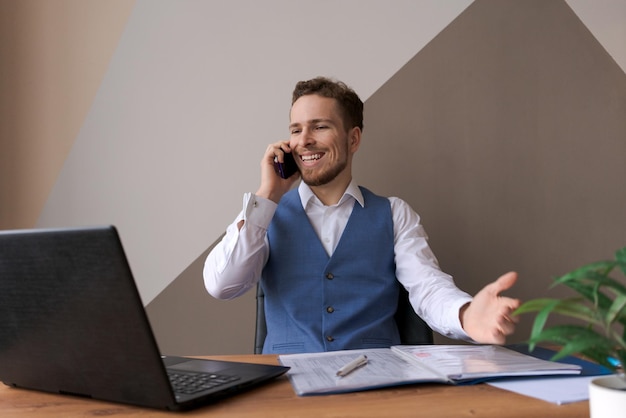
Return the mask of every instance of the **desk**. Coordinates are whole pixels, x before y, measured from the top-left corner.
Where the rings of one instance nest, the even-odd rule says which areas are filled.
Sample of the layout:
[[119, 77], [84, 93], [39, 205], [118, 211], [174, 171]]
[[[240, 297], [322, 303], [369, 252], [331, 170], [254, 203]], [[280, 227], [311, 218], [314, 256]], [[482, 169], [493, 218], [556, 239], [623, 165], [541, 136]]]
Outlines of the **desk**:
[[[447, 418], [462, 417], [542, 417], [589, 417], [588, 402], [581, 402], [560, 406], [498, 389], [485, 384], [469, 386], [417, 385], [346, 394], [308, 397], [298, 397], [294, 392], [286, 376], [281, 376], [273, 381], [247, 392], [189, 412], [177, 413], [31, 391], [0, 385], [0, 416], [13, 418], [28, 417], [46, 418], [71, 417], [241, 417], [357, 417], [361, 418], [372, 417], [443, 417]], [[273, 355], [241, 355], [237, 356], [212, 356], [207, 358], [270, 364], [278, 364], [277, 357]]]

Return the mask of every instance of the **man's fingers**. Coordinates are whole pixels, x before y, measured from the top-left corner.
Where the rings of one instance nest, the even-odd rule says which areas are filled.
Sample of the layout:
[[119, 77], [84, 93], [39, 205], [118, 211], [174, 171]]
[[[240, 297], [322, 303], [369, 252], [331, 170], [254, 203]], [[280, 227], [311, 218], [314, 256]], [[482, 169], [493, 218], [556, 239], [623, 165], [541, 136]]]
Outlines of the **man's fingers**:
[[493, 287], [492, 290], [498, 294], [510, 288], [516, 283], [518, 276], [517, 272], [509, 272], [499, 277], [496, 281], [492, 283]]
[[520, 317], [516, 315], [514, 316], [508, 315], [507, 318], [509, 321], [515, 324], [518, 324], [520, 321]]
[[462, 315], [462, 325], [470, 337], [480, 343], [502, 344], [506, 343], [506, 336], [513, 334], [520, 317], [511, 315], [519, 306], [521, 302], [517, 299], [499, 295], [509, 289], [516, 283], [518, 276], [517, 272], [508, 272], [483, 288], [474, 298]]

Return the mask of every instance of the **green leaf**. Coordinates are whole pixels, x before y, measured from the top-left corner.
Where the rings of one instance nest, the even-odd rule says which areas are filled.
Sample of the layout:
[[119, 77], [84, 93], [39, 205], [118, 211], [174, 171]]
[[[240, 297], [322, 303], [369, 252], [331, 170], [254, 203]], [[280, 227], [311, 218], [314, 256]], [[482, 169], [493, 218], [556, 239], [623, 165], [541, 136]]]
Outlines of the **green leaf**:
[[603, 277], [609, 274], [616, 265], [617, 261], [607, 260], [599, 261], [587, 264], [576, 269], [556, 279], [556, 283], [564, 283], [570, 281], [576, 281], [581, 279]]
[[602, 309], [608, 309], [612, 302], [610, 298], [601, 292], [598, 292], [598, 287], [596, 283], [586, 283], [571, 281], [564, 284], [577, 292], [590, 301], [595, 305]]
[[[581, 354], [605, 366], [615, 370], [615, 366], [608, 361], [609, 357], [618, 359], [626, 366], [626, 285], [623, 280], [617, 280], [610, 275], [618, 269], [626, 276], [626, 246], [615, 252], [615, 260], [594, 262], [580, 267], [555, 279], [551, 287], [563, 284], [581, 296], [561, 300], [550, 298], [533, 299], [524, 303], [513, 313], [517, 315], [532, 312], [537, 312], [528, 342], [531, 349], [540, 342], [555, 343], [563, 347], [555, 357], [557, 359], [573, 354]], [[585, 325], [560, 325], [548, 327], [547, 320], [552, 313], [583, 321]]]
[[559, 342], [564, 338], [569, 340], [564, 342], [567, 343], [576, 338], [583, 337], [588, 340], [597, 342], [605, 340], [605, 337], [587, 326], [579, 325], [571, 325], [569, 324], [565, 325], [556, 325], [545, 329], [540, 333], [530, 339], [537, 342], [542, 341], [547, 341], [553, 338], [559, 338]]
[[612, 278], [607, 276], [597, 280], [600, 287], [607, 288], [617, 295], [622, 294], [626, 294], [626, 288], [623, 284], [616, 280]]
[[609, 309], [605, 319], [607, 326], [610, 326], [615, 320], [623, 317], [626, 318], [626, 315], [624, 315], [624, 310], [626, 306], [626, 293], [621, 295], [617, 296], [613, 303]]
[[616, 251], [615, 256], [617, 262], [623, 274], [626, 275], [626, 247], [624, 247]]
[[600, 317], [597, 312], [584, 304], [582, 299], [576, 298], [561, 300], [548, 298], [531, 300], [524, 303], [513, 313], [515, 315], [538, 311], [539, 313], [535, 319], [531, 333], [531, 338], [539, 333], [544, 327], [549, 314], [557, 314], [581, 320], [586, 323], [600, 326], [604, 326], [603, 318]]
[[557, 325], [544, 330], [529, 341], [533, 346], [541, 342], [549, 342], [558, 344], [564, 347], [553, 357], [553, 360], [557, 360], [574, 353], [581, 353], [600, 363], [608, 366], [607, 358], [613, 351], [613, 344], [611, 340], [586, 327], [574, 325]]
[[601, 305], [606, 302], [598, 296], [598, 290], [602, 287], [606, 287], [616, 294], [622, 294], [626, 293], [626, 286], [610, 277], [609, 273], [618, 265], [626, 267], [626, 260], [622, 260], [622, 257], [626, 258], [626, 247], [616, 253], [617, 261], [601, 261], [589, 264], [581, 267], [556, 279], [553, 285], [563, 284], [572, 288], [594, 302], [598, 301]]
[[554, 313], [579, 319], [589, 323], [600, 324], [600, 321], [595, 310], [584, 304], [582, 299], [577, 298], [575, 299], [569, 299], [561, 300], [553, 309]]
[[612, 340], [589, 329], [582, 327], [578, 330], [579, 331], [569, 335], [574, 337], [563, 346], [562, 351], [565, 353], [562, 355], [568, 355], [573, 353], [587, 351], [591, 349], [605, 351], [611, 351], [613, 346]]
[[615, 365], [609, 361], [609, 358], [614, 357], [615, 351], [610, 347], [605, 346], [603, 347], [597, 347], [593, 346], [579, 352], [579, 353], [588, 358], [593, 360], [602, 365], [610, 369], [616, 370]]
[[594, 311], [584, 303], [584, 299], [580, 298], [573, 298], [561, 300], [553, 298], [540, 298], [527, 301], [523, 303], [513, 312], [513, 315], [517, 315], [551, 309], [552, 312], [585, 320], [590, 320], [597, 321], [597, 319]]
[[538, 298], [536, 299], [532, 299], [521, 304], [513, 313], [513, 315], [518, 315], [526, 313], [534, 312], [542, 310], [546, 305], [558, 299], [548, 298]]
[[[558, 305], [560, 301], [558, 299], [554, 299], [545, 304], [545, 305], [538, 313], [533, 324], [531, 332], [531, 341], [537, 336], [541, 334], [549, 315], [553, 311], [554, 307]], [[534, 345], [529, 348], [534, 349]]]

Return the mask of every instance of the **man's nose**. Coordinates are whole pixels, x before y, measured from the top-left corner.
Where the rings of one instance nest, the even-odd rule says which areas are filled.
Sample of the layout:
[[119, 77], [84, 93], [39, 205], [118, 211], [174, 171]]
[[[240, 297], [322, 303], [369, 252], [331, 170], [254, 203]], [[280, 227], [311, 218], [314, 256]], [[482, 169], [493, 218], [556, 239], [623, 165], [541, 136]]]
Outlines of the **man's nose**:
[[308, 128], [303, 128], [300, 134], [296, 139], [296, 144], [301, 147], [305, 147], [315, 142], [314, 136], [312, 130]]

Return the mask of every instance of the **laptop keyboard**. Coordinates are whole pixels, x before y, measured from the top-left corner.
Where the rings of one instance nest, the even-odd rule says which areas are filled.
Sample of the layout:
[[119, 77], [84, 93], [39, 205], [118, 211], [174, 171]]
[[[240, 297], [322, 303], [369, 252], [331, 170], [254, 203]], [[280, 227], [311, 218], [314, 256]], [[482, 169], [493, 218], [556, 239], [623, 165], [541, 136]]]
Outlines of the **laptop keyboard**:
[[173, 371], [171, 370], [167, 372], [175, 393], [190, 394], [214, 388], [239, 380], [241, 378], [237, 376], [222, 375], [211, 373], [205, 373], [191, 372], [189, 373]]

